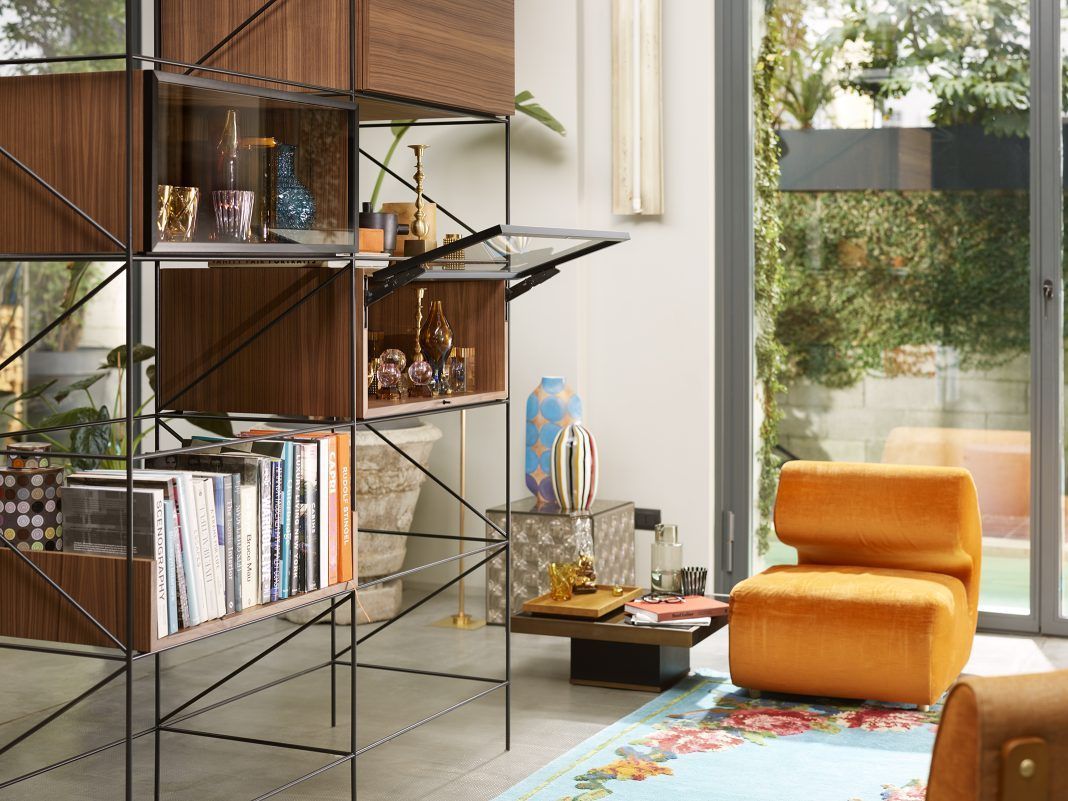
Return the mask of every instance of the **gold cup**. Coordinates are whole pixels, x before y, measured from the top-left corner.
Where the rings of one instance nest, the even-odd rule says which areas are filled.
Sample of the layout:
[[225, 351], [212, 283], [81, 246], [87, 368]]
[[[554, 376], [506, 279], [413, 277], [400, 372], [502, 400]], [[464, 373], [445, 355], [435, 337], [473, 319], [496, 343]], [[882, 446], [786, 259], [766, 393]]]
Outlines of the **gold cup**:
[[168, 185], [158, 185], [157, 228], [160, 241], [169, 242], [191, 242], [195, 233], [200, 194], [199, 188]]

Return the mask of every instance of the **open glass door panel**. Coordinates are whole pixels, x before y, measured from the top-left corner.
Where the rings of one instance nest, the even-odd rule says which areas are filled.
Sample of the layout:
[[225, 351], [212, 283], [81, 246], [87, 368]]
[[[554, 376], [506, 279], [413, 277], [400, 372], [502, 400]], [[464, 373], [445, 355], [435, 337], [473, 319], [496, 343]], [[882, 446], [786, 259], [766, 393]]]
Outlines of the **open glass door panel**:
[[629, 239], [629, 233], [618, 232], [532, 227], [500, 224], [432, 248], [421, 254], [406, 258], [376, 272], [371, 279], [367, 300], [371, 304], [413, 280], [478, 279], [493, 279], [517, 282], [511, 289], [515, 290], [522, 284], [528, 288], [556, 274], [558, 267], [567, 262]]

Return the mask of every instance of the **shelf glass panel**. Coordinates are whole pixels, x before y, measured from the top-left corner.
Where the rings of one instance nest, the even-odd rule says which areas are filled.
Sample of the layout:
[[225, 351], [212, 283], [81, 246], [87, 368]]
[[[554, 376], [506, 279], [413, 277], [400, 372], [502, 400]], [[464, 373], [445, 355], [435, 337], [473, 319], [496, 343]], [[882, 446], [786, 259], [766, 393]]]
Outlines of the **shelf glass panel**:
[[[153, 110], [153, 174], [146, 188], [151, 197], [152, 253], [224, 254], [258, 252], [329, 254], [355, 251], [355, 238], [352, 226], [349, 171], [351, 104], [309, 95], [239, 88], [225, 82], [156, 73]], [[231, 111], [236, 125], [236, 159], [219, 144], [234, 133], [227, 126]], [[196, 212], [191, 211], [188, 187], [198, 193]], [[249, 194], [220, 194], [230, 189]]]

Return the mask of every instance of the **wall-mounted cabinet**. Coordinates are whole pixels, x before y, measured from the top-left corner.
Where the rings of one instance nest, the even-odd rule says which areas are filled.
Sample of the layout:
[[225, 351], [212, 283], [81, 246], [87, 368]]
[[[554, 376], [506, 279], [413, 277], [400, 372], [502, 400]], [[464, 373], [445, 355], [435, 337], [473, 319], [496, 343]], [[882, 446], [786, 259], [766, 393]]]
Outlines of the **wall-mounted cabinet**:
[[[161, 0], [163, 59], [345, 91], [352, 89], [387, 100], [394, 98], [504, 116], [514, 112], [514, 0], [356, 0], [354, 21], [349, 0], [279, 0], [230, 39], [226, 38], [263, 6], [262, 0]], [[408, 116], [383, 103], [363, 117], [385, 119]], [[355, 64], [350, 57], [350, 41], [355, 38]]]
[[[371, 272], [360, 270], [355, 295], [357, 317], [355, 359], [350, 338], [353, 292], [349, 270], [322, 267], [268, 265], [260, 266], [217, 266], [205, 269], [165, 268], [161, 271], [161, 327], [159, 341], [159, 396], [164, 409], [367, 419], [507, 398], [505, 283], [498, 280], [460, 280], [413, 282], [365, 309], [365, 279]], [[418, 290], [424, 290], [424, 316], [435, 301], [441, 301], [457, 348], [474, 348], [475, 363], [464, 391], [430, 397], [414, 392], [373, 394], [367, 372], [372, 350], [399, 349], [410, 364], [415, 354]], [[306, 297], [301, 304], [215, 370], [208, 370], [280, 314]]]
[[[350, 102], [299, 93], [285, 93], [212, 80], [154, 72], [136, 72], [133, 87], [133, 248], [135, 252], [248, 252], [271, 244], [273, 252], [330, 253], [354, 251], [350, 170], [354, 105]], [[0, 159], [0, 197], [20, 197], [20, 203], [11, 205], [0, 228], [0, 253], [123, 253], [126, 237], [126, 83], [123, 71], [0, 78], [0, 108], [20, 109], [20, 113], [0, 115], [0, 145], [85, 213], [83, 217], [8, 159]], [[232, 188], [253, 193], [248, 230], [240, 237], [219, 229], [213, 192], [226, 187], [220, 174], [220, 148], [230, 110], [234, 112], [239, 169]], [[161, 236], [160, 188], [196, 189], [194, 220], [184, 231]]]

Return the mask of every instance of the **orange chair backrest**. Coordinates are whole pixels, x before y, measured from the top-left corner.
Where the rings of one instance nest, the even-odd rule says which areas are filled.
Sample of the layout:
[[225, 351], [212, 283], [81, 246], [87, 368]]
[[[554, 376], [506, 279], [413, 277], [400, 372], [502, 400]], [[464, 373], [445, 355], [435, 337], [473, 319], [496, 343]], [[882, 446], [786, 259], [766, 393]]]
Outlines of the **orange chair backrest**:
[[952, 689], [945, 705], [934, 750], [927, 790], [927, 801], [1059, 801], [1068, 797], [1068, 670], [1041, 674], [994, 677], [966, 677]]
[[799, 564], [905, 569], [946, 574], [958, 578], [965, 586], [973, 620], [977, 614], [981, 551], [981, 523], [975, 487], [969, 472], [960, 468], [804, 461], [789, 461], [782, 469], [775, 509], [775, 528], [780, 541], [797, 549]]

